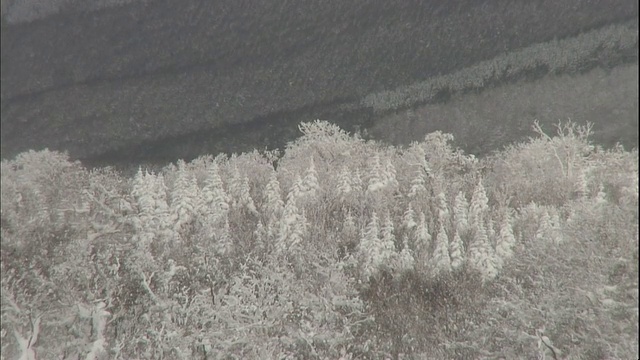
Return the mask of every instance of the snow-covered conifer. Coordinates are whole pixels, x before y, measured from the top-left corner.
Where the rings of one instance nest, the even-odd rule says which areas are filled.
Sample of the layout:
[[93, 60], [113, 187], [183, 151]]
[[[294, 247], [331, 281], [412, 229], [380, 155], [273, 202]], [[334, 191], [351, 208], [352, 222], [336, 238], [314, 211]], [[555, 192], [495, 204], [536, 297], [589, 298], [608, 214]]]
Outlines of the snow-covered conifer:
[[195, 178], [187, 171], [185, 162], [179, 159], [178, 164], [178, 172], [176, 180], [171, 193], [171, 217], [174, 231], [180, 231], [185, 225], [191, 223], [195, 218], [197, 213], [199, 194], [199, 190]]
[[414, 229], [417, 225], [416, 221], [415, 220], [415, 213], [412, 208], [412, 204], [413, 203], [409, 202], [403, 216], [403, 223], [402, 223], [405, 228], [410, 231]]
[[240, 189], [241, 191], [239, 200], [244, 207], [251, 213], [256, 216], [260, 216], [253, 200], [250, 194], [249, 179], [246, 175], [242, 179], [242, 181]]
[[359, 252], [362, 259], [363, 268], [365, 271], [365, 277], [373, 275], [377, 270], [379, 265], [382, 261], [382, 252], [379, 234], [379, 224], [377, 216], [375, 212], [373, 212], [369, 222], [362, 232], [359, 247]]
[[424, 212], [419, 212], [419, 220], [418, 225], [415, 232], [415, 242], [414, 240], [416, 254], [417, 258], [421, 261], [426, 261], [428, 252], [430, 250], [431, 242], [432, 237], [429, 232], [428, 226]]
[[384, 178], [383, 182], [385, 186], [389, 186], [396, 187], [398, 186], [397, 176], [395, 167], [392, 162], [390, 157], [387, 157], [383, 173], [384, 177]]
[[380, 161], [380, 156], [377, 154], [375, 154], [370, 162], [368, 178], [367, 192], [370, 193], [377, 191], [385, 187], [385, 175], [382, 168]]
[[497, 259], [501, 262], [507, 261], [509, 259], [513, 256], [513, 249], [515, 245], [516, 241], [511, 224], [509, 220], [509, 216], [507, 212], [503, 217], [500, 227], [499, 235], [497, 240], [496, 247], [496, 255]]
[[351, 239], [355, 238], [358, 234], [358, 229], [350, 210], [349, 210], [345, 216], [344, 218], [342, 232], [346, 238], [350, 240]]
[[265, 188], [263, 195], [263, 201], [262, 210], [265, 215], [269, 217], [276, 216], [280, 216], [281, 213], [284, 207], [284, 202], [282, 199], [280, 185], [275, 171], [272, 171], [270, 175], [269, 180]]
[[301, 189], [303, 197], [310, 200], [315, 198], [320, 190], [320, 186], [318, 180], [318, 174], [316, 170], [314, 162], [313, 157], [311, 157], [309, 166], [305, 172], [305, 174], [302, 180]]
[[383, 261], [385, 261], [389, 258], [396, 252], [395, 247], [395, 243], [394, 226], [391, 217], [387, 214], [381, 229], [381, 233], [380, 235], [382, 255]]
[[155, 185], [155, 178], [147, 172], [143, 173], [140, 167], [133, 180], [132, 193], [137, 203], [139, 213], [141, 218], [152, 217], [155, 211], [154, 189]]
[[415, 265], [415, 261], [413, 253], [409, 247], [409, 240], [406, 234], [403, 237], [403, 248], [399, 255], [399, 267], [401, 272], [413, 271]]
[[291, 201], [296, 202], [302, 197], [303, 191], [303, 182], [302, 178], [298, 175], [297, 175], [292, 185], [292, 186], [287, 195], [287, 202]]
[[253, 233], [255, 241], [254, 244], [254, 250], [260, 251], [264, 251], [265, 249], [266, 243], [266, 239], [268, 235], [267, 230], [264, 226], [262, 222], [263, 221], [258, 221], [256, 228]]
[[489, 218], [486, 222], [486, 228], [487, 234], [489, 241], [490, 244], [494, 244], [496, 239], [496, 234], [494, 225], [495, 225], [493, 220], [490, 216], [486, 216]]
[[350, 172], [346, 166], [343, 166], [338, 176], [338, 183], [337, 188], [338, 192], [341, 196], [342, 201], [346, 195], [352, 192], [352, 184]]
[[454, 202], [454, 207], [453, 211], [454, 215], [454, 220], [456, 231], [459, 233], [465, 233], [468, 228], [468, 210], [469, 206], [465, 195], [461, 190], [457, 195]]
[[446, 224], [450, 220], [449, 216], [450, 212], [449, 213], [448, 205], [445, 193], [444, 192], [440, 192], [437, 196], [438, 218], [438, 220], [442, 223]]
[[481, 216], [477, 222], [474, 233], [474, 237], [469, 248], [469, 259], [473, 267], [479, 271], [485, 281], [495, 278], [499, 270], [499, 265], [496, 260], [491, 246], [487, 237], [486, 231]]
[[252, 214], [257, 216], [258, 213], [250, 193], [249, 180], [247, 176], [242, 176], [236, 164], [233, 167], [231, 179], [229, 185], [229, 190], [232, 200], [232, 207], [240, 209], [245, 208]]
[[411, 198], [413, 198], [425, 193], [426, 193], [425, 180], [425, 171], [421, 168], [416, 170], [413, 178], [410, 183], [410, 189], [408, 195]]
[[482, 179], [479, 179], [478, 183], [475, 188], [472, 197], [469, 211], [468, 216], [468, 220], [470, 227], [477, 228], [479, 224], [477, 224], [479, 217], [483, 217], [488, 210], [488, 200], [485, 189], [482, 183]]
[[464, 245], [460, 236], [457, 230], [454, 230], [454, 235], [453, 239], [450, 243], [449, 249], [451, 261], [451, 266], [453, 270], [459, 270], [464, 263]]
[[230, 226], [227, 214], [225, 214], [223, 218], [223, 226], [214, 233], [215, 243], [215, 249], [217, 253], [221, 256], [228, 256], [233, 248], [233, 242], [231, 237], [231, 233]]
[[447, 273], [451, 271], [451, 261], [449, 253], [449, 242], [448, 237], [446, 233], [444, 224], [441, 223], [436, 239], [434, 252], [433, 255], [433, 261], [435, 269], [435, 274]]
[[170, 222], [170, 210], [168, 205], [167, 198], [168, 189], [165, 183], [163, 174], [159, 174], [156, 176], [151, 176], [149, 180], [153, 183], [153, 187], [154, 211], [154, 218], [158, 227], [158, 229], [170, 227], [169, 220]]
[[537, 231], [535, 237], [538, 240], [551, 240], [553, 231], [553, 228], [551, 222], [551, 218], [547, 210], [547, 209], [542, 208]]
[[212, 216], [214, 220], [221, 218], [228, 212], [230, 199], [224, 189], [222, 179], [220, 175], [219, 168], [216, 162], [213, 162], [209, 168], [207, 174], [202, 191], [202, 208], [201, 213]]
[[361, 193], [363, 190], [363, 184], [362, 175], [360, 169], [356, 169], [351, 179], [351, 186], [353, 191], [357, 193]]
[[301, 242], [302, 240], [307, 226], [306, 219], [296, 205], [296, 198], [292, 190], [289, 194], [285, 204], [281, 220], [280, 220], [278, 236], [276, 243], [276, 251], [279, 253], [283, 253]]

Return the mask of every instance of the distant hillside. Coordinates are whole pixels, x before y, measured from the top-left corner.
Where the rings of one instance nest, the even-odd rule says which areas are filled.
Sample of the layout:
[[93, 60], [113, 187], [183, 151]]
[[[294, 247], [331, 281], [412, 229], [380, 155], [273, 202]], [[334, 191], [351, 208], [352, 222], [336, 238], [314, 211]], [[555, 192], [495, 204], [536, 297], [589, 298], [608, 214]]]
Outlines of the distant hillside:
[[597, 1], [576, 0], [503, 3], [498, 1], [394, 2], [368, 0], [357, 2], [332, 1], [314, 2], [166, 0], [134, 3], [92, 12], [59, 14], [29, 23], [3, 26], [1, 67], [2, 157], [7, 158], [27, 149], [68, 150], [73, 158], [93, 158], [149, 141], [181, 141], [187, 134], [224, 131], [226, 143], [232, 143], [243, 126], [258, 127], [262, 133], [274, 122], [294, 117], [291, 121], [277, 123], [267, 136], [277, 136], [301, 120], [331, 115], [333, 120], [348, 122], [354, 117], [365, 127], [373, 120], [359, 102], [366, 95], [448, 73], [534, 43], [569, 37], [608, 24], [638, 17], [638, 4], [630, 0]]

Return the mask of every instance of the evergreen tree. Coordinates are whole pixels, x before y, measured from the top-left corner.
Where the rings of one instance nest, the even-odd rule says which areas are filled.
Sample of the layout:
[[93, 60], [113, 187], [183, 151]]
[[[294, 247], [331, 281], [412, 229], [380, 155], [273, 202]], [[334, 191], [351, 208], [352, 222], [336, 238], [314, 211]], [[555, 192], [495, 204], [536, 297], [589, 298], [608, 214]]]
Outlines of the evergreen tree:
[[469, 248], [469, 259], [472, 265], [482, 276], [484, 281], [492, 280], [497, 274], [499, 270], [499, 265], [493, 255], [493, 250], [489, 243], [482, 219], [483, 218], [478, 218], [477, 224], [474, 233], [474, 237], [470, 247]]
[[553, 228], [551, 222], [551, 218], [546, 208], [542, 208], [537, 231], [535, 237], [538, 240], [551, 240], [553, 235]]
[[152, 218], [155, 214], [155, 207], [154, 190], [155, 184], [148, 172], [143, 173], [141, 167], [140, 167], [133, 180], [132, 189], [132, 193], [137, 204], [139, 218], [145, 221]]
[[279, 216], [284, 208], [284, 202], [281, 195], [280, 184], [277, 178], [277, 174], [274, 170], [270, 175], [269, 180], [265, 188], [263, 195], [263, 200], [262, 209], [263, 213], [269, 217], [274, 216]]
[[419, 269], [426, 269], [428, 264], [429, 254], [431, 243], [432, 238], [429, 231], [425, 215], [423, 212], [419, 212], [419, 218], [418, 225], [415, 232], [414, 244], [415, 248], [415, 257], [419, 267]]
[[438, 210], [438, 218], [441, 223], [446, 224], [449, 220], [449, 211], [445, 193], [441, 192], [437, 195], [436, 202]]
[[406, 272], [413, 271], [415, 264], [415, 259], [413, 253], [409, 247], [409, 239], [406, 233], [403, 237], [403, 246], [402, 250], [399, 255], [399, 264], [400, 272]]
[[394, 226], [392, 220], [387, 212], [384, 223], [381, 229], [381, 238], [380, 236], [381, 244], [382, 262], [386, 262], [388, 260], [396, 253], [395, 244]]
[[454, 215], [454, 220], [456, 232], [464, 234], [468, 228], [468, 210], [469, 206], [466, 198], [463, 192], [461, 190], [457, 195], [454, 202], [454, 207], [453, 211]]
[[318, 175], [315, 166], [313, 158], [311, 156], [309, 168], [306, 170], [304, 178], [303, 177], [302, 188], [303, 196], [306, 198], [313, 199], [317, 195], [320, 190], [320, 186], [318, 182]]
[[443, 273], [449, 273], [451, 270], [451, 261], [449, 253], [449, 242], [448, 237], [446, 233], [444, 224], [440, 222], [440, 227], [436, 238], [436, 242], [433, 257], [433, 261], [436, 275]]
[[500, 230], [496, 246], [496, 256], [498, 260], [503, 263], [509, 259], [513, 256], [513, 248], [516, 242], [510, 222], [508, 213], [505, 212], [501, 223]]
[[249, 180], [247, 176], [242, 176], [239, 171], [238, 167], [234, 163], [231, 181], [229, 185], [229, 190], [232, 200], [232, 208], [242, 209], [246, 208], [252, 215], [259, 216], [253, 200], [250, 194]]
[[469, 226], [476, 230], [479, 225], [478, 222], [480, 217], [484, 217], [489, 208], [488, 204], [488, 200], [485, 189], [482, 183], [482, 179], [479, 179], [478, 183], [475, 188], [472, 197], [468, 217]]
[[375, 154], [370, 162], [370, 166], [369, 170], [367, 192], [372, 193], [384, 188], [385, 184], [385, 176], [382, 167], [380, 163], [380, 158], [378, 154]]
[[337, 190], [340, 195], [341, 201], [344, 201], [346, 196], [352, 192], [351, 178], [350, 173], [347, 167], [343, 166], [338, 176], [338, 183]]
[[351, 186], [353, 191], [357, 193], [361, 193], [363, 190], [363, 184], [362, 175], [360, 169], [356, 169], [351, 180]]
[[219, 168], [215, 160], [208, 169], [207, 174], [202, 191], [202, 199], [203, 197], [201, 213], [211, 217], [215, 221], [222, 218], [229, 210], [229, 197], [224, 189], [222, 180], [220, 174]]
[[174, 231], [179, 232], [187, 225], [191, 223], [197, 216], [198, 189], [196, 181], [187, 170], [185, 162], [179, 159], [178, 164], [178, 175], [171, 194], [171, 217]]
[[464, 263], [464, 246], [461, 238], [457, 230], [455, 230], [453, 240], [451, 241], [449, 249], [451, 261], [451, 266], [453, 270], [459, 270]]
[[420, 168], [415, 171], [414, 176], [410, 183], [410, 189], [408, 195], [409, 197], [414, 198], [422, 194], [426, 194], [427, 191], [425, 185], [425, 174], [424, 169]]
[[291, 190], [287, 196], [287, 200], [285, 204], [281, 220], [280, 219], [278, 238], [276, 244], [276, 251], [281, 254], [295, 246], [301, 242], [307, 226], [306, 219], [298, 208], [296, 202], [301, 193], [300, 188], [302, 179], [298, 176]]
[[359, 246], [359, 251], [363, 267], [363, 274], [366, 280], [371, 276], [374, 276], [377, 272], [377, 266], [382, 262], [381, 245], [379, 237], [379, 227], [377, 215], [373, 211], [369, 222], [361, 234], [361, 240]]
[[352, 239], [358, 236], [358, 229], [350, 210], [348, 210], [348, 211], [344, 218], [343, 225], [342, 233], [344, 234], [347, 239]]
[[218, 255], [222, 257], [227, 257], [232, 252], [233, 248], [233, 241], [231, 235], [229, 220], [226, 213], [222, 220], [224, 225], [214, 233], [215, 243], [215, 250]]
[[398, 184], [396, 170], [392, 162], [390, 157], [389, 156], [386, 160], [385, 166], [383, 174], [384, 179], [383, 182], [384, 186], [389, 186], [396, 187], [400, 184]]
[[413, 203], [409, 202], [403, 216], [403, 226], [409, 231], [411, 231], [416, 228], [417, 224], [415, 221], [415, 213], [412, 208], [412, 204]]

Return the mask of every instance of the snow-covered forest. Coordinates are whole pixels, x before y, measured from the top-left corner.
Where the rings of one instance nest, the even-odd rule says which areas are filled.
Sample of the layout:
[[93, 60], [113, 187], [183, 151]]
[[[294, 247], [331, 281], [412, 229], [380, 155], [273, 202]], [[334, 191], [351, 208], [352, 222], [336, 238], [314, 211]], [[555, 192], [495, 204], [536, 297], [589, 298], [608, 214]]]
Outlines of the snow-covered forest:
[[638, 151], [619, 147], [606, 150], [589, 142], [589, 126], [561, 122], [553, 134], [532, 123], [536, 136], [479, 160], [452, 146], [452, 135], [439, 132], [427, 134], [423, 141], [397, 148], [353, 136], [326, 121], [299, 124], [302, 136], [283, 150], [200, 157], [188, 163], [180, 161], [156, 173], [142, 167], [131, 180], [108, 168], [88, 170], [59, 152], [29, 151], [2, 163], [2, 277], [2, 359], [344, 359], [507, 358], [587, 359], [638, 358]]

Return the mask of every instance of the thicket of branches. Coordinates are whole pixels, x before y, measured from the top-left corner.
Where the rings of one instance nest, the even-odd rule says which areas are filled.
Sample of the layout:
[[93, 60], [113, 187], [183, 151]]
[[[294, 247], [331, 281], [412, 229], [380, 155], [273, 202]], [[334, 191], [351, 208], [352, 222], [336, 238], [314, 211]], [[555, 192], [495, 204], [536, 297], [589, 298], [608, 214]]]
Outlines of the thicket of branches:
[[517, 356], [540, 354], [561, 358], [569, 354], [585, 358], [637, 356], [638, 154], [618, 148], [606, 152], [588, 142], [589, 128], [570, 123], [559, 125], [557, 136], [548, 136], [535, 124], [539, 136], [482, 161], [451, 147], [451, 135], [435, 132], [401, 150], [353, 137], [328, 122], [301, 123], [302, 138], [288, 145], [282, 154], [270, 152], [199, 158], [189, 163], [178, 161], [156, 174], [141, 168], [132, 180], [107, 169], [88, 171], [62, 154], [47, 151], [23, 153], [13, 160], [2, 162], [2, 356], [8, 358], [124, 358], [184, 359], [199, 358], [398, 358], [402, 356], [457, 357]]

